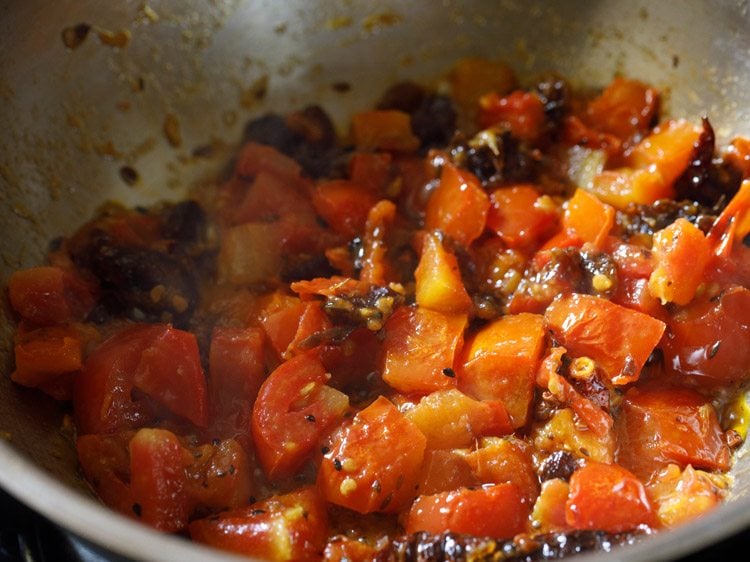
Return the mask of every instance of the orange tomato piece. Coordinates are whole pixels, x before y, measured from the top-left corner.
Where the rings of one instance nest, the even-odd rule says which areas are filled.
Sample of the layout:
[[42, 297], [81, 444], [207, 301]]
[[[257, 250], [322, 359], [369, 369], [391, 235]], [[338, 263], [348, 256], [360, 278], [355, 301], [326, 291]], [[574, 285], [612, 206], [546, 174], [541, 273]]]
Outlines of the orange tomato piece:
[[463, 533], [483, 537], [492, 537], [498, 539], [507, 539], [525, 531], [529, 508], [516, 484], [504, 483], [475, 489], [464, 489], [432, 495], [425, 495], [418, 497], [407, 514], [406, 533], [414, 533], [422, 531], [434, 534], [446, 532]]
[[459, 388], [468, 394], [483, 400], [499, 400], [504, 402], [514, 428], [525, 426], [533, 397], [535, 373], [542, 351], [545, 337], [544, 328], [544, 319], [541, 315], [522, 313], [515, 315], [507, 315], [484, 327], [467, 340], [464, 350], [462, 364], [458, 374]]
[[619, 209], [625, 209], [630, 203], [648, 205], [660, 199], [671, 198], [675, 195], [674, 189], [672, 184], [665, 182], [660, 172], [656, 169], [650, 167], [645, 169], [621, 168], [613, 170], [606, 170], [595, 176], [592, 185], [587, 189], [603, 201]]
[[566, 519], [566, 505], [569, 493], [569, 483], [559, 478], [553, 478], [542, 483], [540, 492], [534, 504], [531, 517], [532, 522], [537, 524], [533, 527], [541, 533], [558, 532], [563, 532], [569, 529]]
[[425, 227], [429, 230], [440, 230], [447, 236], [461, 244], [467, 246], [482, 234], [484, 230], [488, 212], [490, 205], [489, 198], [481, 187], [479, 180], [470, 172], [458, 168], [452, 164], [446, 162], [443, 166], [440, 178], [439, 184], [432, 193], [427, 204], [425, 219]]
[[638, 134], [647, 131], [658, 110], [659, 97], [657, 91], [651, 87], [639, 81], [616, 77], [602, 93], [588, 104], [586, 111], [586, 120], [598, 130], [614, 135], [625, 142]]
[[424, 237], [420, 259], [419, 263], [414, 273], [416, 282], [416, 301], [419, 306], [447, 314], [466, 312], [471, 308], [472, 302], [464, 286], [456, 257], [445, 249], [438, 236], [433, 233], [429, 233]]
[[15, 360], [15, 369], [11, 375], [11, 379], [15, 382], [30, 387], [41, 387], [65, 374], [79, 371], [83, 364], [83, 354], [81, 337], [74, 328], [45, 328], [34, 330], [25, 334], [15, 344], [14, 350]]
[[655, 512], [644, 486], [636, 476], [621, 466], [590, 461], [585, 466], [575, 471], [571, 477], [569, 494], [566, 504], [566, 523], [575, 530], [598, 530], [614, 533], [630, 531], [641, 525], [653, 526], [656, 522]]
[[518, 249], [533, 249], [547, 237], [555, 229], [558, 219], [556, 205], [549, 197], [542, 199], [538, 190], [532, 185], [522, 184], [514, 186], [496, 189], [490, 196], [490, 206], [487, 218], [487, 227], [499, 235], [508, 247]]
[[350, 238], [360, 235], [364, 231], [369, 210], [378, 202], [378, 198], [363, 187], [349, 180], [335, 179], [319, 183], [314, 189], [312, 201], [317, 214], [338, 233]]
[[381, 349], [382, 378], [390, 386], [403, 393], [425, 394], [437, 390], [456, 386], [456, 379], [445, 369], [453, 369], [456, 355], [460, 351], [463, 341], [463, 334], [467, 324], [467, 315], [448, 315], [420, 307], [401, 306], [393, 313], [384, 326], [385, 335]]
[[544, 105], [536, 93], [517, 90], [503, 97], [494, 92], [488, 93], [479, 98], [479, 110], [478, 123], [483, 130], [494, 126], [507, 127], [512, 135], [523, 141], [534, 142], [544, 132], [546, 121]]
[[721, 429], [716, 412], [709, 400], [694, 390], [676, 387], [652, 388], [632, 388], [626, 393], [622, 403], [622, 411], [617, 423], [619, 441], [618, 462], [645, 481], [657, 470], [672, 462], [684, 467], [690, 465], [700, 469], [725, 471], [729, 468], [730, 452]]
[[76, 439], [76, 449], [80, 466], [83, 474], [104, 504], [126, 516], [135, 518], [136, 514], [133, 508], [133, 500], [130, 488], [130, 462], [129, 443], [135, 432], [126, 431], [106, 434], [96, 434], [82, 435]]
[[512, 483], [517, 485], [529, 505], [533, 503], [539, 492], [539, 482], [532, 456], [532, 449], [523, 442], [512, 438], [487, 438], [481, 440], [478, 447], [466, 455], [466, 459], [479, 482], [483, 484], [489, 484]]
[[710, 248], [709, 243], [702, 231], [684, 218], [678, 218], [675, 222], [654, 234], [652, 250], [656, 266], [649, 279], [649, 289], [652, 295], [660, 299], [661, 303], [673, 302], [680, 305], [685, 305], [693, 299], [699, 286], [703, 282], [704, 272], [710, 258]]
[[355, 152], [352, 156], [349, 162], [348, 171], [349, 178], [354, 184], [362, 186], [370, 192], [376, 195], [382, 195], [390, 181], [393, 158], [391, 154], [387, 152]]
[[266, 172], [271, 174], [288, 185], [296, 185], [301, 179], [302, 167], [292, 158], [282, 153], [273, 147], [253, 142], [244, 145], [240, 151], [235, 166], [235, 174], [241, 177], [254, 178], [262, 172]]
[[702, 128], [684, 120], [672, 120], [658, 126], [633, 149], [629, 161], [632, 167], [639, 169], [647, 169], [653, 166], [659, 171], [665, 184], [671, 184], [687, 169], [695, 144], [698, 142]]
[[320, 560], [329, 533], [326, 507], [316, 490], [310, 486], [287, 494], [274, 496], [241, 508], [222, 513], [217, 516], [196, 520], [189, 524], [190, 537], [197, 542], [246, 556], [276, 561], [314, 562]]
[[351, 128], [354, 145], [360, 150], [384, 150], [398, 152], [414, 152], [420, 147], [420, 140], [412, 133], [410, 114], [397, 110], [374, 110], [354, 114], [351, 121]]
[[562, 222], [564, 228], [572, 231], [584, 242], [588, 242], [594, 245], [597, 249], [601, 249], [607, 236], [614, 225], [615, 219], [615, 209], [595, 196], [583, 189], [577, 189], [573, 196], [566, 203]]
[[420, 429], [427, 439], [427, 448], [432, 449], [444, 449], [468, 447], [479, 437], [487, 435], [502, 435], [511, 433], [513, 429], [507, 411], [501, 401], [477, 401], [455, 389], [437, 390], [422, 398], [414, 408], [408, 410], [405, 415]]
[[413, 422], [408, 419], [385, 397], [381, 396], [357, 414], [350, 424], [344, 426], [335, 437], [320, 466], [317, 482], [319, 488], [329, 502], [363, 513], [397, 511], [410, 503], [416, 494], [415, 487], [418, 482], [426, 445], [425, 437]]
[[682, 470], [676, 465], [670, 464], [658, 472], [652, 481], [648, 483], [647, 488], [656, 506], [658, 519], [661, 525], [666, 528], [671, 528], [696, 518], [717, 507], [721, 502], [726, 492], [728, 482], [720, 476], [697, 470], [689, 465]]
[[84, 318], [94, 305], [93, 290], [81, 279], [76, 275], [58, 267], [42, 266], [14, 272], [8, 281], [8, 294], [12, 308], [24, 320], [39, 326], [48, 326]]
[[452, 450], [434, 449], [428, 449], [425, 453], [425, 457], [419, 482], [419, 490], [421, 494], [429, 495], [457, 489], [463, 487], [472, 487], [481, 483], [476, 477], [464, 454]]
[[579, 294], [570, 294], [557, 299], [550, 304], [545, 313], [546, 322], [555, 337], [575, 357], [590, 357], [599, 365], [612, 383], [618, 385], [626, 384], [638, 380], [642, 368], [651, 353], [659, 342], [666, 327], [664, 323], [648, 315], [613, 303], [598, 297]]

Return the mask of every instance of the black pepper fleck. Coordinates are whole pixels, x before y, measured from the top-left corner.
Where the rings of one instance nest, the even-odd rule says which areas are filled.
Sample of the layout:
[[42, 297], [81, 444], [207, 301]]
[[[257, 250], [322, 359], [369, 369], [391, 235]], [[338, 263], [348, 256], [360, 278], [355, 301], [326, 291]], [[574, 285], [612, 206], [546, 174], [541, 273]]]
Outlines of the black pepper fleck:
[[132, 505], [132, 509], [135, 515], [140, 518], [142, 513], [142, 507], [139, 503], [135, 503]]
[[341, 471], [342, 469], [342, 465], [341, 461], [337, 458], [333, 460], [333, 464], [336, 471]]
[[456, 375], [455, 371], [451, 368], [444, 368], [442, 371], [444, 375], [451, 378], [455, 378], [457, 376]]

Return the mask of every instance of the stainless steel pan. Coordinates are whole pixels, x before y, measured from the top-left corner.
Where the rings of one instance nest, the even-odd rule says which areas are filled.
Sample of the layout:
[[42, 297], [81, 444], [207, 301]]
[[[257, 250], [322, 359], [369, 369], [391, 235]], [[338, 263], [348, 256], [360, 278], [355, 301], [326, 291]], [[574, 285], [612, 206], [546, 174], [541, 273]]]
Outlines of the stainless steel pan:
[[[310, 0], [125, 0], [106, 2], [99, 0], [6, 0], [0, 7], [0, 250], [3, 287], [13, 269], [39, 263], [51, 238], [71, 232], [105, 200], [113, 198], [128, 204], [147, 204], [160, 199], [177, 199], [189, 188], [215, 174], [229, 156], [246, 119], [269, 109], [288, 110], [312, 102], [321, 103], [343, 128], [352, 109], [366, 107], [392, 82], [404, 78], [431, 80], [469, 53], [507, 60], [525, 77], [544, 70], [557, 70], [578, 84], [605, 85], [616, 72], [649, 81], [665, 92], [669, 113], [695, 118], [708, 113], [722, 141], [734, 134], [750, 134], [750, 15], [746, 1], [545, 1], [367, 0], [316, 1]], [[92, 498], [78, 476], [63, 411], [49, 399], [13, 386], [5, 375], [0, 380], [0, 486], [59, 524], [115, 553], [142, 560], [232, 560], [175, 537], [160, 535], [106, 510]], [[606, 560], [652, 560], [670, 558], [698, 549], [750, 525], [750, 460], [741, 454], [734, 471], [736, 486], [730, 502], [704, 519], [621, 551]], [[10, 370], [12, 325], [6, 313], [0, 326], [0, 351], [6, 371]], [[75, 48], [65, 47], [62, 30], [83, 23], [90, 25], [88, 36]], [[174, 128], [165, 136], [165, 121]]]

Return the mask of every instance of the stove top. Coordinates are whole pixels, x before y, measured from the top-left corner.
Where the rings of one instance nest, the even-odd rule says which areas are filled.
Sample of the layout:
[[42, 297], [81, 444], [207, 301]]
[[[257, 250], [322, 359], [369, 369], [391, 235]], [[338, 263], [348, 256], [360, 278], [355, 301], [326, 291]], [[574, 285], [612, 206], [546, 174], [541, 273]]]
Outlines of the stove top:
[[[0, 489], [0, 562], [131, 562], [125, 558], [104, 552], [67, 532], [25, 506]], [[699, 562], [707, 560], [723, 560], [727, 561], [747, 559], [739, 553], [745, 552], [750, 544], [750, 530], [679, 560], [679, 562]]]

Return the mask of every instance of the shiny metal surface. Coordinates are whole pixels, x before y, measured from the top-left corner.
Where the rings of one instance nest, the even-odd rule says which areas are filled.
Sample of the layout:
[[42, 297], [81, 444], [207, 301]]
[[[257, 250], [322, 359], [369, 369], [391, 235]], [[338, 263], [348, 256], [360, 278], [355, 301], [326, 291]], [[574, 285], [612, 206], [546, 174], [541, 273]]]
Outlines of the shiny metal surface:
[[[750, 134], [750, 18], [747, 1], [589, 2], [413, 0], [396, 1], [222, 0], [123, 0], [105, 3], [98, 0], [8, 0], [0, 6], [0, 273], [3, 286], [14, 269], [39, 263], [51, 238], [73, 231], [103, 200], [116, 199], [130, 205], [179, 198], [187, 189], [216, 175], [229, 156], [247, 119], [269, 109], [285, 110], [313, 102], [322, 104], [343, 128], [352, 109], [368, 106], [391, 82], [405, 77], [431, 81], [463, 55], [477, 54], [510, 61], [522, 77], [554, 69], [579, 84], [605, 85], [616, 72], [649, 81], [667, 93], [667, 112], [688, 118], [708, 114], [722, 141], [734, 134]], [[107, 511], [90, 498], [77, 475], [62, 412], [52, 401], [13, 386], [5, 375], [0, 380], [0, 485], [54, 521], [115, 552], [140, 560], [217, 560], [234, 559], [151, 531]], [[735, 469], [736, 489], [730, 502], [704, 519], [603, 559], [640, 560], [671, 559], [750, 525], [750, 459], [741, 454]], [[85, 22], [94, 27], [84, 42], [74, 50], [66, 48], [60, 36], [64, 28]], [[0, 324], [0, 351], [6, 372], [10, 367], [11, 325], [6, 311]], [[129, 42], [121, 49], [102, 42], [97, 32], [129, 32]], [[168, 114], [179, 125], [181, 141], [176, 147], [163, 134]], [[132, 166], [141, 178], [131, 187], [119, 176], [121, 166]], [[194, 149], [212, 144], [214, 157], [193, 156]], [[347, 92], [335, 85], [349, 83]]]

